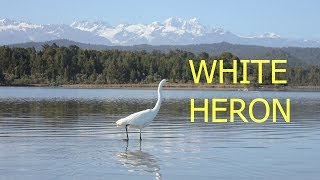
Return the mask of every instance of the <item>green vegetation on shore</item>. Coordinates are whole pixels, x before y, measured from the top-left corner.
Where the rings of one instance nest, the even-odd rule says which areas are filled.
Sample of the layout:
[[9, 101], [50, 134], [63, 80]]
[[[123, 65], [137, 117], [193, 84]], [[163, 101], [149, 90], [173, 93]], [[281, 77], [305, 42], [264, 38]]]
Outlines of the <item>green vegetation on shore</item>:
[[[50, 85], [73, 84], [122, 84], [153, 83], [158, 81], [163, 78], [168, 78], [171, 82], [182, 83], [192, 83], [192, 78], [188, 61], [190, 59], [196, 60], [206, 59], [210, 65], [210, 60], [217, 59], [222, 59], [227, 62], [226, 67], [231, 66], [232, 60], [239, 60], [238, 57], [228, 52], [223, 53], [217, 56], [211, 56], [205, 52], [197, 54], [181, 50], [172, 50], [166, 53], [158, 51], [148, 52], [144, 51], [94, 50], [85, 50], [73, 45], [66, 47], [60, 47], [55, 44], [51, 45], [45, 45], [42, 46], [42, 50], [37, 51], [33, 48], [17, 48], [5, 46], [0, 47], [0, 84], [5, 85], [47, 84]], [[288, 80], [288, 85], [297, 86], [320, 86], [320, 65], [306, 65], [291, 66], [287, 67], [286, 79]], [[249, 66], [249, 79], [253, 82], [252, 86], [258, 86], [256, 78], [257, 76], [257, 68], [253, 66]], [[270, 85], [271, 73], [270, 68], [264, 68], [263, 77], [264, 85]], [[226, 82], [231, 82], [231, 76], [226, 76]], [[241, 78], [241, 74], [239, 74], [238, 78]], [[239, 66], [240, 70], [243, 67]], [[274, 58], [272, 54], [270, 57]]]

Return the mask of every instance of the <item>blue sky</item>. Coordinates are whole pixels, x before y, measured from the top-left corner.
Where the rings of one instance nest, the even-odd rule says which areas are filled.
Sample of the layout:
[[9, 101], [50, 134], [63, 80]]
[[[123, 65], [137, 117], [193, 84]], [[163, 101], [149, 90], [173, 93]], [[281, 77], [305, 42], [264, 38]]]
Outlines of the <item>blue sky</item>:
[[9, 18], [17, 20], [26, 20], [32, 22], [50, 24], [62, 23], [69, 24], [75, 20], [99, 20], [107, 22], [111, 24], [128, 23], [149, 23], [155, 21], [162, 21], [169, 17], [179, 17], [187, 19], [194, 17], [199, 18], [200, 22], [206, 25], [213, 26], [219, 26], [239, 35], [254, 35], [266, 32], [273, 32], [279, 34], [284, 37], [297, 38], [320, 39], [320, 25], [319, 21], [320, 15], [320, 1], [314, 0], [287, 0], [219, 0], [199, 0], [195, 1], [183, 0], [163, 0], [159, 1], [143, 0], [92, 0], [88, 1], [76, 0], [50, 0], [52, 1], [40, 0], [5, 0], [1, 2], [0, 11], [0, 18]]

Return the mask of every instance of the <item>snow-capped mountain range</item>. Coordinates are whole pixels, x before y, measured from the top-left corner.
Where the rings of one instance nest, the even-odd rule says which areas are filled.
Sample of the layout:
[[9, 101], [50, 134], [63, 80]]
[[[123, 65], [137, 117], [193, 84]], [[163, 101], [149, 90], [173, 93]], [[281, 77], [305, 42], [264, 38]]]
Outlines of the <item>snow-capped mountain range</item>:
[[169, 18], [162, 22], [155, 21], [149, 24], [121, 24], [114, 26], [104, 22], [76, 21], [69, 25], [61, 24], [38, 24], [27, 22], [8, 19], [0, 19], [0, 44], [3, 45], [28, 42], [32, 41], [39, 42], [60, 39], [67, 39], [83, 43], [110, 45], [135, 45], [139, 44], [162, 45], [205, 44], [227, 42], [235, 44], [256, 45], [275, 47], [285, 47], [289, 46], [306, 47], [320, 47], [320, 41], [314, 40], [297, 40], [284, 38], [274, 33], [269, 32], [264, 34], [251, 37], [245, 37], [237, 35], [220, 27], [211, 27], [201, 24], [197, 18], [187, 20], [179, 18]]

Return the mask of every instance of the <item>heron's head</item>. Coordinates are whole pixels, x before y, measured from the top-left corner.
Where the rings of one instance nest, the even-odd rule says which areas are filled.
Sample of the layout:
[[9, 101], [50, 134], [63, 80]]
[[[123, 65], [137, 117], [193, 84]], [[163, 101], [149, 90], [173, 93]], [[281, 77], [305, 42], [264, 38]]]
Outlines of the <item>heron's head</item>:
[[168, 83], [168, 80], [164, 79], [160, 82], [160, 85], [164, 85]]

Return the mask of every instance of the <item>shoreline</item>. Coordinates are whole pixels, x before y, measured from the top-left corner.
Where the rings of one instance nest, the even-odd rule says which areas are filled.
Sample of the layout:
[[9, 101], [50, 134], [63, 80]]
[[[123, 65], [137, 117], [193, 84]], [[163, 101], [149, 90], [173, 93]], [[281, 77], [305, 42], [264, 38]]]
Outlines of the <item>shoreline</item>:
[[[258, 87], [252, 87], [245, 85], [228, 85], [212, 84], [214, 85], [206, 84], [187, 84], [169, 83], [163, 88], [169, 90], [225, 90], [248, 91], [297, 91], [301, 90], [308, 91], [314, 91], [316, 92], [320, 91], [320, 86], [282, 86], [266, 85]], [[33, 84], [11, 85], [2, 85], [2, 87], [49, 87], [58, 88], [83, 89], [155, 89], [159, 86], [156, 82], [151, 84], [67, 84], [54, 86], [49, 84]]]

